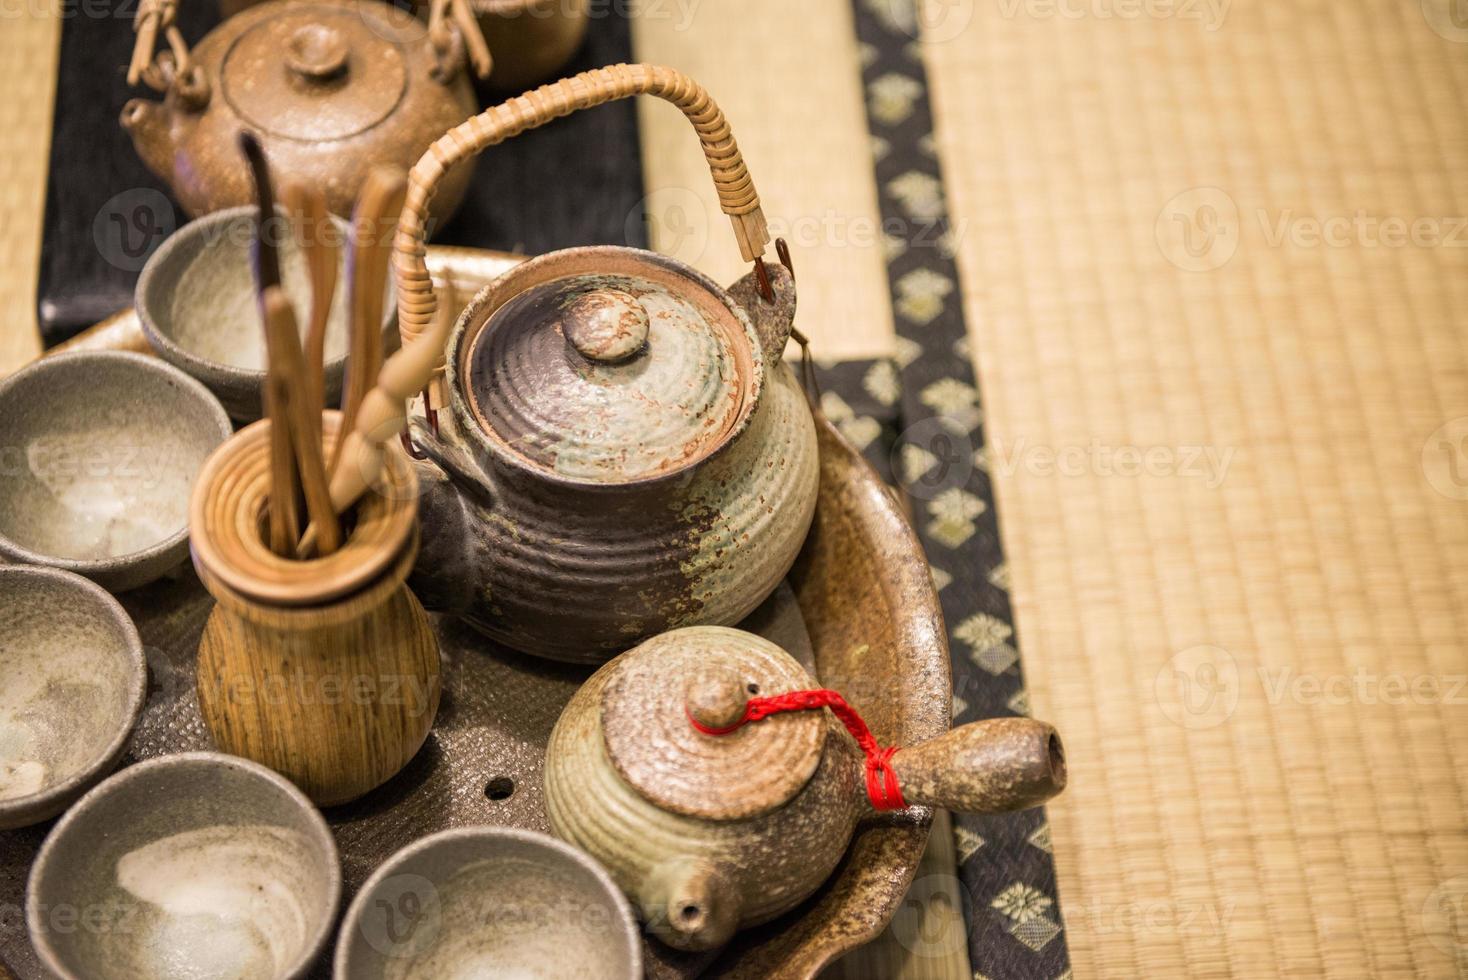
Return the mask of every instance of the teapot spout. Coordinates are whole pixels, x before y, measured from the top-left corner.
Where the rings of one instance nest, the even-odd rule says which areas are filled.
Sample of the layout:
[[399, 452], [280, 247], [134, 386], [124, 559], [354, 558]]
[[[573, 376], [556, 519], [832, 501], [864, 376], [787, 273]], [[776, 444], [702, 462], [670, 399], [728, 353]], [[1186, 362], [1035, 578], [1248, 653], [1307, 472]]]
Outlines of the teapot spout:
[[640, 890], [638, 901], [651, 930], [666, 944], [680, 950], [700, 951], [718, 948], [728, 942], [736, 930], [740, 916], [735, 893], [724, 876], [707, 860], [684, 858], [666, 862], [658, 866]]
[[994, 718], [962, 726], [935, 739], [902, 749], [893, 756], [891, 762], [905, 801], [970, 814], [1007, 812], [1037, 806], [1060, 793], [1068, 781], [1062, 741], [1052, 725], [1026, 718]]

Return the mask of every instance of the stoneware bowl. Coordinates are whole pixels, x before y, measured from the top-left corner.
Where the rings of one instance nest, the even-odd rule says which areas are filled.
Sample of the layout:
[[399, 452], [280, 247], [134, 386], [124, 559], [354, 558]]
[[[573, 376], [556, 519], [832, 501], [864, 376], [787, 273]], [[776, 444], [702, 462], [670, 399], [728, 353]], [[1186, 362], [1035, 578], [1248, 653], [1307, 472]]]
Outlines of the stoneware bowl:
[[0, 554], [19, 562], [48, 565], [80, 573], [115, 592], [143, 585], [180, 564], [187, 555], [187, 518], [191, 484], [204, 461], [232, 432], [230, 421], [218, 401], [199, 383], [159, 360], [134, 353], [99, 351], [63, 354], [38, 360], [0, 383], [0, 528]]
[[[265, 346], [250, 257], [256, 207], [244, 206], [219, 211], [192, 221], [170, 236], [150, 257], [136, 285], [135, 304], [145, 337], [160, 357], [184, 370], [215, 393], [233, 418], [243, 423], [262, 417], [261, 392], [265, 377]], [[292, 301], [300, 330], [307, 331], [311, 308], [311, 290], [305, 256], [282, 211], [269, 227], [278, 246], [284, 289]], [[327, 405], [336, 405], [340, 396], [347, 345], [346, 272], [339, 268], [324, 350]], [[339, 261], [345, 262], [346, 223], [335, 218]], [[384, 330], [395, 321], [395, 311], [389, 286], [384, 304]]]
[[601, 866], [583, 852], [545, 834], [519, 829], [481, 827], [444, 831], [418, 841], [396, 853], [368, 879], [349, 908], [338, 939], [334, 967], [336, 980], [436, 980], [444, 977], [587, 978], [629, 980], [642, 977], [642, 945], [630, 905]]
[[336, 844], [320, 812], [285, 778], [247, 760], [216, 753], [187, 753], [160, 757], [122, 770], [84, 796], [52, 829], [32, 866], [26, 897], [27, 927], [41, 964], [60, 977], [105, 980], [171, 976], [289, 978], [303, 977], [326, 945], [340, 897], [341, 879]]
[[14, 829], [54, 817], [116, 764], [143, 708], [148, 675], [140, 639], [132, 620], [114, 598], [93, 582], [71, 572], [32, 566], [0, 566], [0, 829]]

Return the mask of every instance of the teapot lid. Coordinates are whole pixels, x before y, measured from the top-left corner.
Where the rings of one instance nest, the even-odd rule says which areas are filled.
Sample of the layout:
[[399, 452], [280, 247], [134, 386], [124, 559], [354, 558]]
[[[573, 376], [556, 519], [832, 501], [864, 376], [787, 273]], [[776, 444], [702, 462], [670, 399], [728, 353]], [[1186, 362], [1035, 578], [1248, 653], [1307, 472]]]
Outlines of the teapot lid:
[[407, 70], [400, 47], [408, 29], [399, 19], [414, 20], [384, 3], [335, 4], [292, 3], [276, 5], [276, 12], [259, 18], [232, 40], [219, 68], [222, 95], [242, 122], [258, 131], [282, 138], [311, 141], [344, 139], [376, 126], [397, 108], [407, 88]]
[[473, 413], [488, 434], [530, 464], [572, 481], [612, 484], [646, 480], [679, 470], [712, 454], [742, 428], [759, 394], [763, 360], [753, 326], [740, 308], [709, 280], [672, 259], [628, 247], [577, 248], [535, 259], [505, 278], [528, 272], [530, 285], [498, 301], [466, 353], [463, 387]]
[[810, 688], [811, 677], [786, 651], [757, 635], [727, 627], [692, 627], [670, 631], [650, 639], [608, 666], [615, 673], [602, 690], [600, 709], [603, 737], [609, 758], [621, 777], [644, 797], [665, 810], [711, 820], [745, 819], [779, 808], [803, 789], [820, 764], [830, 720], [824, 712], [796, 712], [776, 715], [723, 736], [704, 735], [690, 722], [690, 715], [716, 723], [724, 713], [741, 711], [747, 698]]

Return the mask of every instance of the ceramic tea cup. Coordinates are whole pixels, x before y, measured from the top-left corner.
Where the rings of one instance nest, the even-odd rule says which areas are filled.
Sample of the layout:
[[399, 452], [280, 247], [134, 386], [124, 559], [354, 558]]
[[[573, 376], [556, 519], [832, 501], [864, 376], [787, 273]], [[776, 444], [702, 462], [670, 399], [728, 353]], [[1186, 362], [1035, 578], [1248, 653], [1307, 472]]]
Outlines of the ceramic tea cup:
[[481, 827], [444, 831], [418, 841], [395, 854], [365, 883], [348, 910], [336, 944], [335, 980], [436, 980], [443, 977], [511, 976], [525, 979], [579, 977], [630, 980], [642, 977], [641, 942], [630, 905], [602, 868], [585, 853], [546, 835], [519, 829]]
[[[266, 351], [250, 256], [256, 208], [252, 205], [216, 211], [177, 229], [150, 257], [136, 285], [135, 304], [145, 337], [159, 356], [195, 377], [216, 394], [234, 420], [248, 422], [261, 418]], [[300, 237], [281, 210], [266, 229], [278, 246], [283, 286], [294, 307], [299, 328], [306, 331], [311, 307], [310, 279]], [[324, 348], [324, 360], [327, 404], [337, 405], [341, 390], [347, 346], [347, 275], [339, 268]], [[346, 222], [333, 218], [339, 261], [345, 264]], [[393, 323], [395, 314], [390, 285], [384, 303], [384, 330]]]
[[130, 618], [117, 601], [95, 583], [71, 572], [35, 566], [0, 566], [0, 830], [26, 826], [54, 817], [117, 763], [141, 712], [146, 697], [147, 671], [140, 638]]
[[188, 501], [193, 480], [209, 454], [231, 434], [232, 426], [220, 403], [202, 385], [160, 360], [134, 353], [96, 351], [55, 355], [35, 362], [0, 383], [0, 531], [0, 554], [19, 562], [47, 565], [81, 573], [114, 593], [143, 585], [180, 564], [187, 555]]
[[294, 978], [304, 976], [326, 945], [340, 897], [341, 878], [336, 844], [322, 816], [291, 783], [266, 768], [236, 757], [215, 753], [190, 753], [160, 757], [125, 769], [86, 794], [51, 830], [32, 867], [26, 895], [27, 928], [42, 965], [60, 977], [100, 980], [166, 977]]

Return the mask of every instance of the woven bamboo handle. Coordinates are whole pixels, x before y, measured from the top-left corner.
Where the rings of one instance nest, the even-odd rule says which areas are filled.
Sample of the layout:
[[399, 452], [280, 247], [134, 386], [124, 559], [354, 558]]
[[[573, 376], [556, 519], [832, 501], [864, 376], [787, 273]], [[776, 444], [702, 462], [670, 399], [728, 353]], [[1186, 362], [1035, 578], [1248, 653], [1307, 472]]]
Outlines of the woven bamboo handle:
[[637, 64], [621, 64], [589, 71], [541, 87], [486, 110], [449, 131], [430, 147], [409, 173], [409, 188], [394, 246], [394, 270], [398, 292], [400, 330], [405, 344], [422, 334], [434, 320], [435, 298], [426, 262], [425, 230], [428, 207], [440, 179], [448, 169], [486, 148], [572, 112], [629, 96], [654, 95], [673, 103], [685, 114], [699, 135], [717, 189], [722, 209], [730, 218], [744, 259], [751, 262], [762, 255], [769, 236], [755, 188], [723, 113], [698, 83], [672, 68]]

